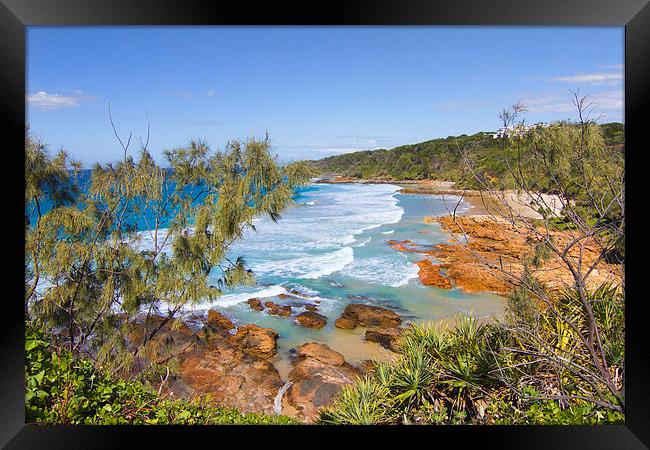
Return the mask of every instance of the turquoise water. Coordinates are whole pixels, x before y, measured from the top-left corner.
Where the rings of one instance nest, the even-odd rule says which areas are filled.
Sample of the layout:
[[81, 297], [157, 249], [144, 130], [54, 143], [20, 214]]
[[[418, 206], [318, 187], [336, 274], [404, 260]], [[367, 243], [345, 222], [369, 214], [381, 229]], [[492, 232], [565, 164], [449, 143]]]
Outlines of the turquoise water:
[[[334, 327], [334, 322], [348, 303], [358, 302], [387, 307], [397, 312], [407, 321], [422, 322], [448, 320], [462, 312], [484, 317], [500, 313], [504, 305], [503, 298], [493, 294], [468, 294], [456, 289], [446, 290], [420, 285], [415, 262], [425, 257], [420, 254], [399, 252], [387, 245], [387, 240], [411, 240], [425, 245], [445, 242], [451, 237], [436, 224], [424, 224], [424, 216], [446, 214], [458, 199], [446, 197], [447, 206], [441, 197], [398, 194], [399, 186], [390, 185], [336, 184], [312, 184], [300, 193], [294, 206], [285, 212], [277, 224], [264, 217], [255, 222], [256, 231], [249, 231], [232, 250], [232, 255], [242, 255], [256, 276], [256, 285], [234, 289], [214, 301], [193, 307], [193, 312], [215, 309], [230, 317], [236, 324], [253, 323], [274, 329], [279, 333], [277, 365], [282, 373], [287, 364], [290, 349], [305, 342], [314, 341], [326, 343], [341, 353], [352, 363], [371, 357], [379, 360], [391, 354], [376, 344], [363, 342], [363, 330], [341, 330]], [[318, 303], [319, 312], [327, 317], [329, 323], [320, 330], [304, 328], [294, 322], [294, 317], [280, 317], [252, 310], [245, 301], [252, 297], [283, 304]], [[281, 299], [276, 296], [292, 289], [301, 292], [303, 300]], [[293, 307], [293, 315], [299, 314], [305, 308]], [[461, 209], [467, 210], [469, 205], [461, 203]]]

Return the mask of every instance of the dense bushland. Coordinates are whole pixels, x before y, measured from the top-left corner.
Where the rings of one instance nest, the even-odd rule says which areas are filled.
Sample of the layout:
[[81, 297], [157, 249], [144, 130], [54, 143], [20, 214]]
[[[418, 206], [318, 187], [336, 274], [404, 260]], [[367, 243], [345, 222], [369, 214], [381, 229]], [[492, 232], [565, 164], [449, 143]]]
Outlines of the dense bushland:
[[[333, 156], [311, 162], [322, 173], [336, 173], [344, 176], [369, 179], [406, 180], [441, 179], [459, 182], [459, 187], [480, 188], [478, 181], [464, 169], [463, 159], [468, 154], [475, 163], [476, 174], [502, 188], [516, 188], [516, 183], [510, 173], [502, 139], [492, 139], [492, 133], [480, 132], [472, 135], [451, 136], [397, 147], [389, 150], [383, 149], [356, 152]], [[617, 162], [622, 156], [622, 146], [624, 142], [623, 123], [608, 123], [600, 126], [606, 144], [611, 153], [612, 161]]]

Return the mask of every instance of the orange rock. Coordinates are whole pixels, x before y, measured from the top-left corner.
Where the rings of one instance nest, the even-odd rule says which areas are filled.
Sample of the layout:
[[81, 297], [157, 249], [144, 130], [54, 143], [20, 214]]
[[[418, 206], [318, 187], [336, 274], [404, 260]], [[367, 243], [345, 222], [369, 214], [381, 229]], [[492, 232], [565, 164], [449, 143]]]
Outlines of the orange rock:
[[293, 383], [287, 391], [286, 396], [288, 403], [298, 411], [298, 417], [309, 422], [315, 421], [319, 415], [319, 410], [331, 404], [338, 396], [343, 386], [354, 383], [361, 372], [346, 362], [343, 356], [326, 345], [313, 342], [302, 345], [298, 350], [298, 356], [293, 362], [293, 368], [287, 377]]
[[[467, 236], [468, 241], [467, 245], [452, 239], [451, 244], [438, 244], [433, 249], [420, 252], [436, 257], [448, 266], [446, 274], [457, 286], [469, 292], [489, 291], [505, 295], [510, 292], [517, 277], [521, 276], [524, 270], [524, 260], [534, 255], [534, 246], [547, 232], [541, 228], [534, 228], [521, 222], [512, 223], [500, 217], [475, 215], [476, 216], [438, 217], [431, 219], [441, 224], [444, 229], [460, 236]], [[622, 278], [622, 266], [598, 260], [601, 251], [599, 245], [591, 238], [582, 237], [579, 241], [582, 245], [573, 245], [566, 254], [577, 265], [579, 259], [584, 267], [599, 262], [587, 280], [587, 286], [592, 289], [605, 282], [610, 282], [620, 286]], [[552, 292], [558, 292], [574, 284], [573, 276], [566, 264], [558, 255], [551, 252], [548, 259], [542, 262], [538, 268], [532, 268], [532, 275]], [[550, 230], [549, 233], [557, 249], [564, 249], [571, 242], [580, 236], [573, 231], [562, 231]]]
[[335, 327], [343, 329], [352, 329], [356, 328], [357, 324], [356, 320], [353, 319], [348, 317], [342, 317], [344, 316], [337, 318], [335, 322]]
[[388, 240], [386, 243], [394, 249], [403, 252], [418, 252], [420, 251], [417, 247], [412, 241], [407, 239], [402, 241], [392, 240]]
[[381, 307], [356, 303], [349, 303], [346, 307], [341, 315], [335, 322], [335, 326], [339, 328], [352, 329], [357, 326], [370, 327], [380, 327], [384, 328], [397, 327], [401, 324], [401, 319], [399, 315], [393, 311]]
[[211, 309], [208, 313], [206, 325], [215, 331], [227, 332], [235, 327], [233, 323], [224, 315], [216, 311]]
[[194, 353], [183, 359], [180, 365], [180, 378], [190, 389], [190, 394], [210, 395], [211, 401], [214, 405], [234, 407], [245, 413], [257, 413], [274, 414], [274, 399], [283, 383], [277, 370], [270, 362], [251, 355], [244, 355], [239, 349], [220, 347]]
[[291, 315], [292, 310], [290, 306], [279, 305], [271, 301], [269, 301], [264, 303], [264, 305], [268, 310], [269, 314], [287, 317]]
[[296, 322], [300, 325], [305, 327], [319, 329], [325, 326], [327, 321], [326, 317], [322, 315], [312, 311], [306, 311], [296, 316]]
[[242, 351], [261, 358], [269, 358], [275, 355], [276, 351], [276, 341], [278, 337], [278, 333], [274, 330], [270, 328], [263, 328], [253, 324], [248, 324], [237, 329], [237, 333], [230, 339], [232, 343], [239, 347]]
[[401, 329], [397, 328], [371, 328], [366, 331], [365, 336], [366, 341], [379, 343], [383, 347], [392, 351], [398, 351], [398, 341], [401, 334]]
[[451, 289], [452, 285], [450, 280], [439, 273], [443, 265], [433, 264], [430, 260], [426, 259], [417, 262], [419, 269], [418, 275], [422, 284], [429, 286], [433, 286], [444, 289]]
[[251, 298], [247, 300], [247, 302], [251, 308], [252, 309], [258, 311], [262, 311], [264, 308], [260, 300], [256, 298]]
[[321, 362], [335, 366], [341, 366], [346, 363], [343, 355], [333, 350], [327, 345], [314, 342], [304, 344], [298, 348], [297, 355], [299, 357], [309, 357], [314, 358]]

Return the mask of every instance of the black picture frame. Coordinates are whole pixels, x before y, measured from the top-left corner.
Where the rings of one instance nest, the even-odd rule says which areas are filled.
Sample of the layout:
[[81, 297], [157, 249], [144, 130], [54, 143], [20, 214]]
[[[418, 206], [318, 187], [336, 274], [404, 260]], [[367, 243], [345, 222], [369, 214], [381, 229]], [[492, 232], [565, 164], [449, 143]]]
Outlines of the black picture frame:
[[632, 243], [626, 246], [626, 421], [625, 425], [577, 426], [489, 426], [403, 427], [327, 427], [311, 426], [281, 427], [170, 427], [95, 427], [24, 425], [24, 334], [23, 305], [16, 300], [24, 288], [20, 265], [7, 255], [1, 335], [0, 355], [0, 444], [11, 448], [123, 448], [136, 444], [136, 437], [147, 439], [147, 446], [200, 445], [193, 440], [201, 436], [214, 446], [233, 445], [224, 441], [224, 436], [249, 444], [252, 438], [263, 442], [312, 446], [329, 440], [346, 443], [349, 433], [357, 434], [364, 446], [384, 443], [388, 437], [397, 437], [407, 445], [441, 445], [442, 439], [483, 448], [553, 449], [557, 448], [622, 449], [648, 448], [650, 444], [650, 359], [644, 343], [647, 299], [641, 295], [644, 262], [642, 253], [643, 153], [647, 152], [650, 96], [650, 6], [647, 0], [540, 0], [442, 1], [332, 0], [325, 2], [268, 2], [255, 5], [240, 1], [158, 0], [0, 0], [0, 100], [2, 121], [7, 127], [3, 141], [16, 181], [6, 182], [4, 200], [14, 220], [6, 236], [18, 259], [24, 254], [23, 237], [23, 205], [18, 186], [24, 185], [22, 149], [24, 145], [26, 27], [44, 25], [399, 25], [625, 26], [625, 120], [627, 205], [627, 233]]

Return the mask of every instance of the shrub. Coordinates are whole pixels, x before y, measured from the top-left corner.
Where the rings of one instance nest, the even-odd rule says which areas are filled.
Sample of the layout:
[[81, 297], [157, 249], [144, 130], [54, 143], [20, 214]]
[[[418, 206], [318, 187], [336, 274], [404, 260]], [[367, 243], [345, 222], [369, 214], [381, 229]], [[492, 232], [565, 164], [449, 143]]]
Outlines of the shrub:
[[[429, 424], [575, 424], [620, 423], [624, 420], [623, 414], [579, 398], [569, 398], [562, 402], [542, 398], [555, 389], [553, 381], [556, 372], [548, 365], [531, 365], [527, 356], [509, 351], [510, 347], [523, 342], [514, 329], [503, 322], [480, 322], [474, 317], [460, 317], [451, 329], [413, 324], [404, 331], [399, 344], [401, 356], [395, 363], [377, 363], [373, 375], [345, 388], [335, 403], [321, 413], [320, 422], [326, 424], [367, 424], [404, 423]], [[611, 331], [619, 322], [617, 313], [613, 311], [611, 291], [604, 287], [599, 291], [602, 304], [598, 313], [609, 317]], [[562, 384], [580, 386], [580, 380], [573, 379], [565, 372]], [[548, 323], [548, 317], [541, 311], [541, 323]], [[612, 341], [621, 342], [616, 336]]]
[[210, 406], [208, 397], [202, 397], [191, 400], [161, 400], [157, 394], [139, 382], [112, 378], [107, 371], [95, 368], [91, 361], [75, 357], [67, 350], [53, 348], [45, 334], [28, 323], [25, 342], [26, 358], [25, 370], [26, 382], [25, 411], [26, 422], [99, 425], [130, 424], [213, 424], [296, 424], [294, 420], [284, 416], [269, 416], [257, 414], [243, 414], [235, 409]]

